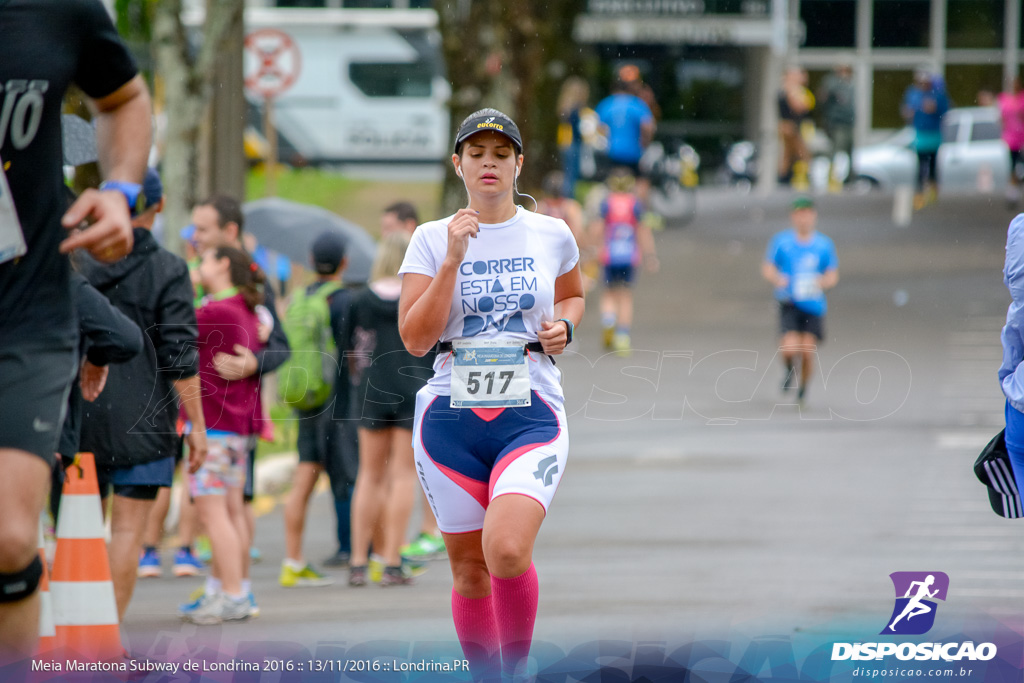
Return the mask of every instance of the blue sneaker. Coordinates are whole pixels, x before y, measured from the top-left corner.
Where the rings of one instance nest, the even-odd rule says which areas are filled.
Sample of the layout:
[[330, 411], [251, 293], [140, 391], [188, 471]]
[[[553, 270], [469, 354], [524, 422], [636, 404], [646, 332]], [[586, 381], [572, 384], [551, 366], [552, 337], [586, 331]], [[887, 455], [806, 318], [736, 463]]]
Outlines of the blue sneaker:
[[205, 587], [200, 587], [191, 593], [189, 597], [190, 601], [179, 605], [178, 612], [180, 616], [185, 617], [192, 613], [199, 608], [208, 597], [205, 591]]
[[137, 571], [137, 576], [141, 578], [157, 578], [161, 576], [162, 572], [161, 563], [159, 553], [155, 547], [146, 547], [141, 554]]
[[254, 618], [260, 616], [260, 609], [255, 600], [254, 595], [251, 590], [248, 594], [248, 599], [250, 610], [249, 615]]
[[176, 577], [195, 576], [199, 576], [204, 568], [203, 563], [195, 557], [190, 548], [179, 548], [176, 552], [174, 557], [173, 572]]

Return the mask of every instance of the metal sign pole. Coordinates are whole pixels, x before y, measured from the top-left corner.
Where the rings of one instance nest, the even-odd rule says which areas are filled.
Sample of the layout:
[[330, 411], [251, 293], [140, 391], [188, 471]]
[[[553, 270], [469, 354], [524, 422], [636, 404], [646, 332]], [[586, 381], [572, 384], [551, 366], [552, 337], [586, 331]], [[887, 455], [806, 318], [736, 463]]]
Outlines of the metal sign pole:
[[268, 95], [265, 99], [264, 112], [264, 131], [268, 144], [268, 157], [266, 161], [266, 182], [265, 195], [269, 197], [276, 196], [277, 192], [278, 139], [274, 117], [274, 97]]

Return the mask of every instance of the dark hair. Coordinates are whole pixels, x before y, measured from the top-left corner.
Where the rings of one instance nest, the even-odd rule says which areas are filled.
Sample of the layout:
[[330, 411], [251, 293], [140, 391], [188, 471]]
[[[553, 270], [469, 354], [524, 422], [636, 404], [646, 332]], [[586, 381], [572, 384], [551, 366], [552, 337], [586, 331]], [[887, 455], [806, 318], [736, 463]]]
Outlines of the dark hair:
[[233, 247], [219, 246], [214, 249], [214, 258], [219, 260], [225, 258], [229, 260], [229, 274], [232, 285], [238, 289], [249, 309], [253, 310], [264, 301], [263, 287], [266, 281], [265, 275], [246, 252]]
[[383, 213], [394, 213], [399, 220], [403, 222], [411, 220], [419, 225], [418, 214], [415, 208], [410, 202], [404, 201], [399, 201], [388, 206]]
[[213, 208], [218, 214], [218, 226], [223, 230], [228, 223], [235, 223], [238, 227], [238, 237], [241, 239], [244, 227], [244, 217], [240, 202], [233, 197], [225, 194], [214, 194], [198, 205], [201, 206], [208, 206]]

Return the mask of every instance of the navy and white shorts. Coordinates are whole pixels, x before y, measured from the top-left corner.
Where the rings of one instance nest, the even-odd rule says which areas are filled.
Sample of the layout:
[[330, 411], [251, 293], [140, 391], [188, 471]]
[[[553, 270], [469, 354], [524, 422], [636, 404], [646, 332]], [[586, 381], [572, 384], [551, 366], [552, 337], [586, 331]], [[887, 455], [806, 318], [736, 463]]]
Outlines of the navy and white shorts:
[[569, 447], [566, 417], [560, 401], [547, 398], [533, 390], [530, 408], [452, 409], [449, 396], [437, 395], [424, 388], [417, 394], [413, 441], [418, 476], [436, 517], [439, 529], [445, 533], [465, 533], [482, 529], [486, 510], [490, 502], [500, 495], [518, 494], [534, 498], [547, 512], [565, 468]]

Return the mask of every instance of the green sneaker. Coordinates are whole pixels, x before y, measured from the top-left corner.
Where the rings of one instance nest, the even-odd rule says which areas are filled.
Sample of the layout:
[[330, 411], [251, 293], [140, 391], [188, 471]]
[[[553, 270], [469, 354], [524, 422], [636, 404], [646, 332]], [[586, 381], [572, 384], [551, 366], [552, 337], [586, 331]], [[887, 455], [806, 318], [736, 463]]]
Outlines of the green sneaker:
[[410, 560], [423, 561], [443, 557], [445, 553], [445, 547], [443, 538], [440, 534], [436, 535], [424, 533], [421, 533], [415, 541], [401, 548], [400, 551], [401, 556]]
[[334, 583], [334, 578], [323, 574], [314, 569], [308, 562], [301, 570], [296, 570], [287, 563], [283, 563], [279, 579], [279, 584], [283, 587], [289, 588], [294, 587], [317, 587], [330, 585]]

